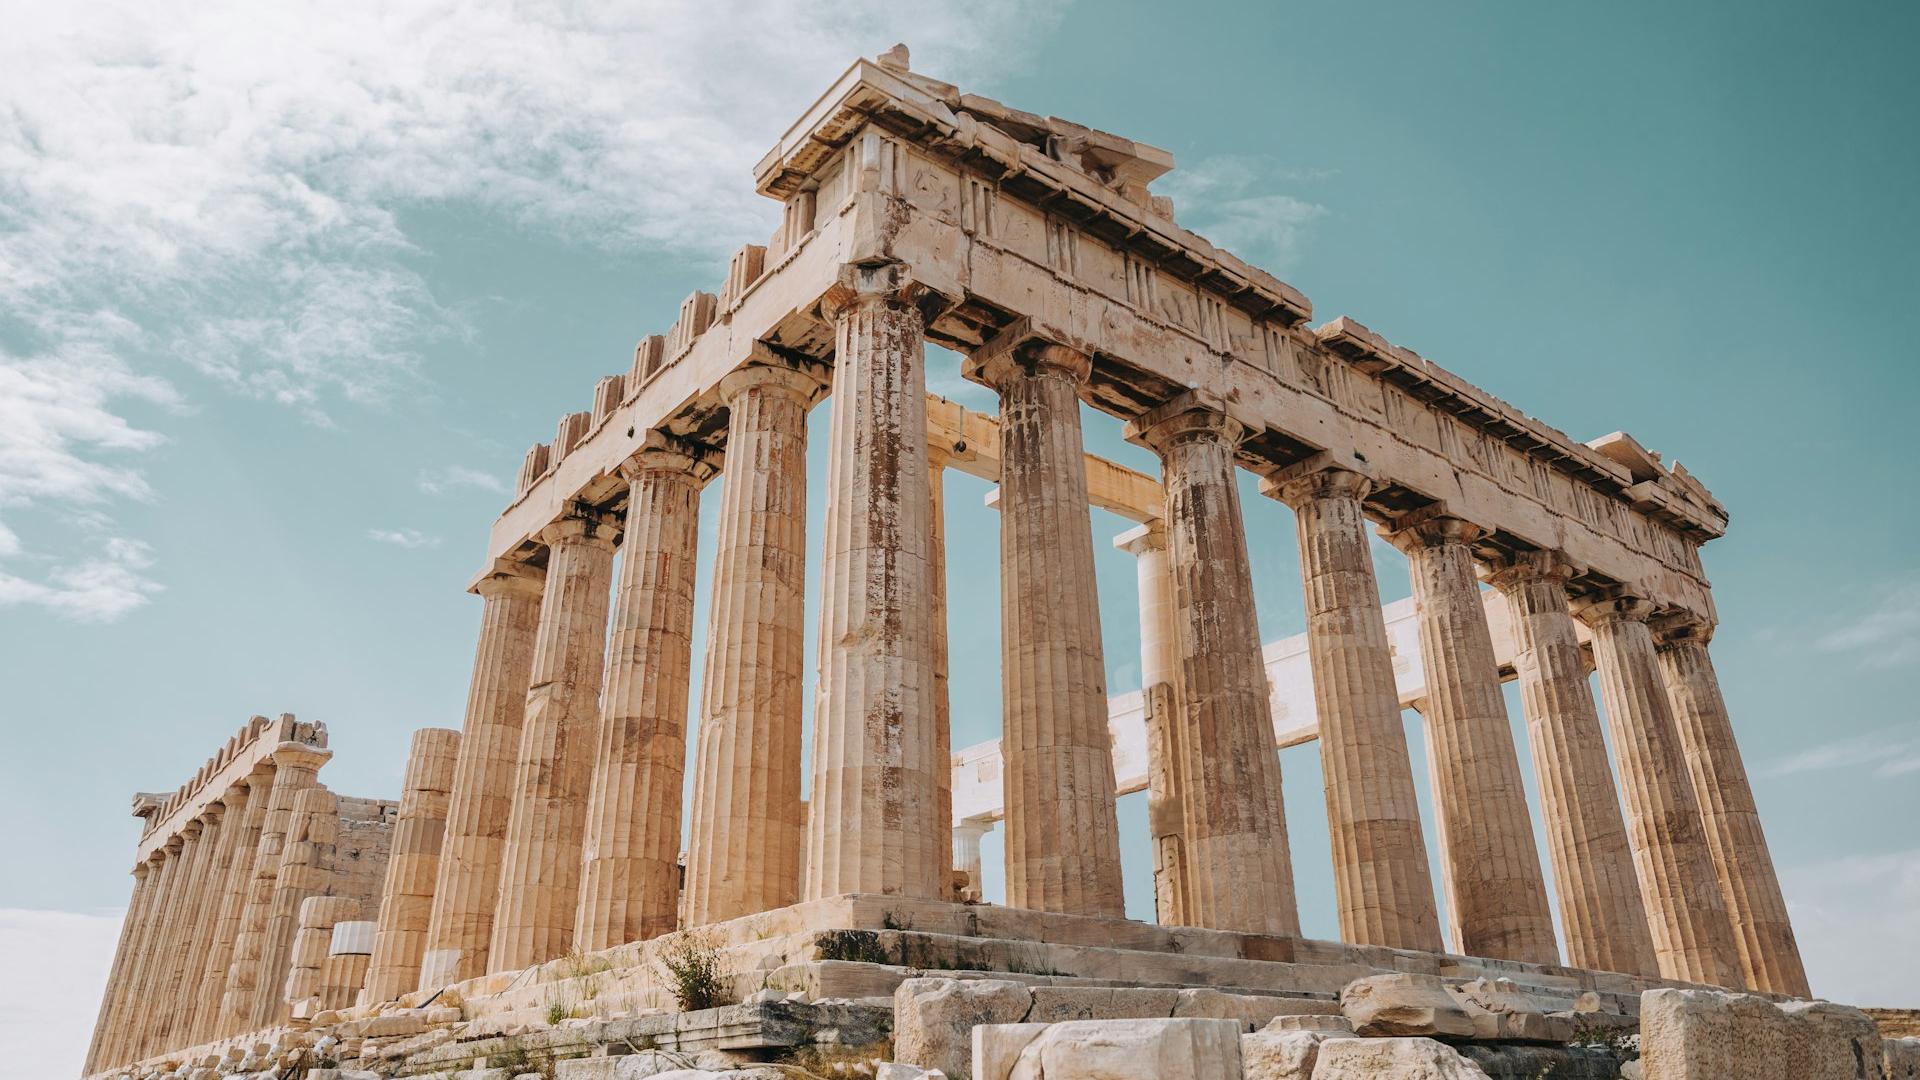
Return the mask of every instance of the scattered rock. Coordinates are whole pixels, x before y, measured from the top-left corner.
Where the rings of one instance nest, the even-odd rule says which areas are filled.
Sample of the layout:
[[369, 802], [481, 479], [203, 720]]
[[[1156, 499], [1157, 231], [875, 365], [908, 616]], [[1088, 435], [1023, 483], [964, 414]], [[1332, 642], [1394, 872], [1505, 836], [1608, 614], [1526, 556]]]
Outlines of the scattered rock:
[[900, 984], [893, 999], [895, 1055], [900, 1061], [940, 1071], [954, 1080], [975, 1080], [971, 1067], [973, 1027], [985, 1024], [1012, 1024], [1026, 1019], [1032, 1005], [1032, 995], [1024, 984], [998, 980], [959, 980], [947, 978], [914, 978]]
[[1278, 1030], [1264, 1029], [1241, 1037], [1241, 1055], [1244, 1080], [1309, 1080], [1322, 1043], [1330, 1039], [1355, 1037], [1350, 1031]]
[[1427, 1038], [1388, 1037], [1327, 1040], [1320, 1046], [1311, 1080], [1488, 1080], [1485, 1072], [1450, 1046]]
[[1160, 1080], [1210, 1080], [1240, 1076], [1240, 1020], [1210, 1018], [1147, 1019], [1078, 1021], [1050, 1025], [1022, 1050], [1011, 1071], [1004, 1076], [979, 1075], [974, 1080], [1117, 1080], [1126, 1076]]
[[1370, 1037], [1446, 1036], [1465, 1038], [1475, 1035], [1474, 1021], [1447, 990], [1444, 982], [1436, 976], [1400, 973], [1371, 976], [1353, 981], [1341, 992], [1340, 1009], [1359, 1035]]

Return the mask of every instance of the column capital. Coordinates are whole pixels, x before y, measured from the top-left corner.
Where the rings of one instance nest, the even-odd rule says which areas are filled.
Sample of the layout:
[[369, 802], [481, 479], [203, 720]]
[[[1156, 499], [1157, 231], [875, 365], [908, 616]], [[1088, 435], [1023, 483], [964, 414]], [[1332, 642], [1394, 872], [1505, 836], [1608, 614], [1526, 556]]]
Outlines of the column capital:
[[619, 476], [629, 484], [650, 473], [686, 474], [702, 485], [718, 473], [724, 458], [718, 450], [654, 429], [646, 433], [641, 444], [616, 470]]
[[865, 265], [852, 263], [842, 265], [835, 281], [819, 298], [818, 305], [822, 317], [830, 322], [851, 311], [862, 307], [884, 305], [911, 309], [919, 315], [924, 324], [959, 303], [959, 298], [950, 296], [915, 278], [909, 265], [898, 261]]
[[1496, 560], [1486, 576], [1489, 583], [1504, 591], [1524, 585], [1536, 580], [1550, 580], [1564, 587], [1566, 583], [1585, 572], [1586, 568], [1563, 551], [1555, 549], [1539, 549], [1510, 553]]
[[1570, 605], [1573, 615], [1592, 628], [1617, 620], [1647, 622], [1657, 609], [1654, 602], [1632, 591], [1630, 586], [1615, 586], [1592, 594], [1572, 597]]
[[271, 754], [277, 768], [306, 767], [318, 769], [332, 757], [330, 750], [304, 743], [294, 742], [284, 742], [277, 745]]
[[1156, 518], [1126, 531], [1113, 538], [1113, 546], [1117, 549], [1139, 556], [1167, 550], [1168, 536], [1164, 521]]
[[1704, 646], [1712, 639], [1717, 624], [1705, 617], [1689, 611], [1678, 610], [1660, 614], [1649, 622], [1657, 647], [1664, 649], [1689, 644]]
[[1160, 451], [1178, 443], [1201, 439], [1221, 440], [1231, 445], [1238, 445], [1250, 431], [1249, 425], [1232, 415], [1231, 405], [1219, 396], [1200, 390], [1188, 390], [1126, 422], [1123, 433], [1127, 440]]
[[620, 530], [610, 516], [592, 509], [575, 505], [562, 516], [541, 529], [537, 535], [540, 541], [550, 547], [565, 543], [578, 543], [611, 549]]
[[538, 597], [544, 588], [545, 569], [533, 566], [518, 559], [496, 558], [469, 586], [468, 591], [487, 598], [499, 595], [516, 593]]
[[1414, 550], [1451, 545], [1469, 545], [1488, 534], [1490, 530], [1451, 513], [1444, 502], [1436, 502], [1396, 516], [1377, 530], [1380, 536], [1403, 553], [1412, 554]]
[[207, 823], [202, 816], [197, 816], [182, 823], [179, 833], [179, 837], [182, 841], [187, 840], [197, 840], [205, 830]]
[[1092, 359], [1090, 350], [1060, 342], [1034, 328], [1029, 318], [1021, 317], [1002, 329], [979, 348], [969, 353], [963, 364], [963, 375], [996, 389], [1004, 389], [1006, 381], [1017, 373], [1035, 376], [1044, 373], [1067, 378], [1078, 387], [1084, 387], [1091, 377]]
[[755, 340], [750, 347], [748, 357], [736, 368], [718, 382], [717, 392], [721, 400], [729, 406], [744, 392], [758, 388], [787, 393], [810, 407], [824, 398], [832, 385], [830, 371], [826, 365], [806, 357], [775, 349], [763, 340]]
[[134, 864], [130, 871], [136, 879], [136, 883], [142, 880], [151, 872], [151, 860], [140, 860]]
[[1328, 498], [1348, 498], [1362, 500], [1381, 485], [1378, 472], [1362, 458], [1350, 452], [1322, 451], [1307, 458], [1268, 474], [1259, 484], [1261, 493], [1297, 509], [1307, 502]]

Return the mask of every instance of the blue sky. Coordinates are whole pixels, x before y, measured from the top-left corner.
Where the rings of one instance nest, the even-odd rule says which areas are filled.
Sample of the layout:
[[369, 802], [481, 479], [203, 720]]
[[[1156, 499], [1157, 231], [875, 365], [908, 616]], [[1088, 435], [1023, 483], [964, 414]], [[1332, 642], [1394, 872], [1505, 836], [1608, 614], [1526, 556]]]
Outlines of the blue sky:
[[[0, 879], [0, 964], [16, 971], [53, 944], [113, 933], [135, 833], [128, 794], [177, 785], [250, 714], [289, 711], [330, 724], [337, 753], [327, 782], [348, 794], [396, 793], [413, 728], [460, 725], [479, 603], [462, 592], [520, 459], [696, 287], [715, 289], [728, 251], [771, 233], [778, 208], [751, 193], [750, 164], [851, 59], [908, 40], [917, 69], [968, 89], [1169, 148], [1180, 166], [1155, 188], [1176, 198], [1181, 222], [1302, 288], [1323, 320], [1345, 312], [1580, 439], [1623, 429], [1696, 473], [1732, 511], [1732, 530], [1704, 553], [1724, 622], [1713, 647], [1817, 993], [1868, 1003], [1920, 1004], [1920, 726], [1909, 687], [1920, 668], [1920, 579], [1910, 432], [1920, 410], [1920, 202], [1920, 73], [1909, 57], [1920, 19], [1908, 5], [1206, 5], [973, 3], [963, 12], [877, 2], [650, 5], [645, 12], [481, 3], [34, 6], [0, 47], [0, 511], [0, 815], [17, 824]], [[997, 731], [997, 525], [976, 480], [949, 479], [949, 574], [959, 583], [950, 612], [956, 742]], [[1304, 926], [1332, 937], [1334, 917], [1317, 762], [1310, 746], [1283, 754]], [[1265, 638], [1302, 629], [1290, 514], [1247, 488], [1247, 524]], [[1126, 523], [1094, 515], [1111, 689], [1137, 685], [1132, 565], [1106, 544]], [[1143, 806], [1121, 804], [1132, 910], [1148, 912]], [[1090, 447], [1151, 470], [1110, 419], [1088, 414]], [[950, 354], [933, 355], [934, 386], [987, 409]], [[1404, 561], [1379, 547], [1383, 600], [1407, 595]], [[88, 1001], [100, 974], [71, 973]]]

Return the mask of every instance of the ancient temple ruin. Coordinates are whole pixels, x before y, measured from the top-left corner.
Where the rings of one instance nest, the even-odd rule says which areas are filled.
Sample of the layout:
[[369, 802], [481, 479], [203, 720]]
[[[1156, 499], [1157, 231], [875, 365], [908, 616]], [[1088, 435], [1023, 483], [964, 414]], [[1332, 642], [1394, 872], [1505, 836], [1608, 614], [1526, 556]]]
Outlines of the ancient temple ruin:
[[[492, 528], [465, 729], [419, 733], [398, 804], [334, 797], [317, 776], [328, 755], [323, 725], [256, 719], [172, 796], [142, 796], [134, 891], [87, 1072], [143, 1076], [302, 1030], [373, 1043], [391, 1015], [460, 1034], [410, 1047], [401, 1075], [467, 1068], [514, 1024], [647, 1021], [652, 1046], [781, 1046], [767, 1011], [727, 1019], [756, 1033], [701, 1038], [663, 960], [694, 941], [715, 956], [728, 1005], [744, 1010], [773, 994], [872, 1005], [916, 974], [960, 973], [1050, 985], [1219, 991], [1293, 1010], [1376, 973], [1502, 978], [1541, 994], [1594, 995], [1627, 1014], [1642, 990], [1687, 984], [1806, 998], [1808, 985], [1708, 648], [1718, 618], [1699, 548], [1726, 531], [1727, 512], [1698, 480], [1621, 432], [1583, 444], [1345, 316], [1317, 320], [1306, 296], [1181, 227], [1149, 185], [1174, 167], [1166, 151], [987, 100], [909, 70], [902, 50], [851, 67], [758, 163], [756, 189], [786, 208], [777, 233], [736, 253], [717, 292], [697, 291], [525, 459], [515, 494]], [[948, 728], [942, 475], [951, 468], [998, 483], [1004, 703], [1001, 739], [954, 751]], [[1300, 937], [1277, 748], [1319, 740], [1341, 940]], [[1261, 644], [1236, 478], [1243, 469], [1295, 513], [1308, 624], [1303, 638]], [[1109, 697], [1104, 676], [1090, 505], [1138, 523], [1112, 542], [1138, 557], [1143, 691]], [[1115, 793], [1149, 791], [1157, 925], [1123, 919]], [[1081, 404], [1115, 416], [1161, 460], [1158, 478], [1085, 453]], [[925, 343], [961, 352], [967, 377], [999, 392], [997, 417], [927, 395]], [[1500, 683], [1519, 680], [1554, 889], [1543, 874]], [[803, 581], [823, 581], [809, 782], [802, 784]], [[831, 408], [824, 536], [805, 535], [807, 414]], [[1367, 544], [1374, 529], [1407, 556], [1414, 598], [1382, 608]], [[1423, 836], [1401, 708], [1426, 722], [1437, 828]], [[689, 685], [697, 559], [715, 566], [703, 686]], [[978, 904], [980, 833], [1005, 828], [1006, 905]], [[713, 550], [695, 543], [702, 488], [724, 474]], [[1438, 845], [1449, 926], [1438, 916], [1427, 845]], [[686, 777], [688, 701], [699, 692], [698, 742]], [[1588, 680], [1597, 668], [1612, 755]]]

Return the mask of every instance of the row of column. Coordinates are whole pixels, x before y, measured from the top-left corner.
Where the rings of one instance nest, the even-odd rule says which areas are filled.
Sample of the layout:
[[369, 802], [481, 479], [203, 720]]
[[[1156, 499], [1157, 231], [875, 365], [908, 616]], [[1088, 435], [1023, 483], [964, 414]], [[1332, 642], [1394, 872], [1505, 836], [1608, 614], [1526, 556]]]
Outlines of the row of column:
[[273, 1023], [284, 1003], [280, 997], [299, 901], [321, 887], [338, 808], [316, 781], [317, 768], [330, 756], [324, 748], [285, 742], [134, 869], [135, 882], [86, 1063], [89, 1072]]
[[[945, 896], [949, 866], [943, 643], [935, 483], [924, 433], [923, 313], [884, 267], [852, 270], [822, 305], [836, 332], [811, 814], [799, 806], [806, 411], [826, 386], [814, 364], [763, 349], [719, 388], [730, 414], [685, 888], [677, 872], [699, 490], [717, 467], [714, 453], [656, 433], [627, 465], [624, 520], [577, 507], [545, 531], [546, 566], [502, 565], [478, 587], [486, 608], [425, 939], [419, 985], [433, 986], [809, 899], [853, 892]], [[1698, 658], [1657, 661], [1643, 611], [1625, 603], [1589, 607], [1629, 806], [1623, 822], [1611, 785], [1562, 575], [1524, 560], [1496, 573], [1522, 635], [1521, 674], [1571, 958], [1580, 965], [1793, 991], [1792, 948], [1711, 672]], [[1150, 609], [1163, 625], [1150, 634], [1156, 876], [1167, 885], [1162, 915], [1189, 925], [1278, 934], [1298, 933], [1281, 786], [1236, 484], [1237, 425], [1218, 404], [1191, 393], [1134, 420], [1129, 432], [1161, 456], [1167, 507]], [[1040, 340], [1002, 340], [979, 351], [970, 370], [1002, 395], [1002, 629], [1010, 905], [1087, 914], [1121, 914], [1113, 777], [1078, 408], [1091, 366], [1086, 355]], [[1366, 470], [1318, 460], [1270, 476], [1263, 490], [1296, 511], [1343, 937], [1357, 943], [1440, 950], [1442, 941], [1368, 543]], [[1432, 512], [1396, 523], [1391, 537], [1412, 559], [1430, 689], [1426, 708], [1454, 941], [1465, 953], [1551, 963], [1559, 957], [1477, 584], [1473, 524]], [[1723, 895], [1700, 852], [1736, 850], [1746, 883]], [[1720, 791], [1710, 800], [1695, 792], [1701, 771]]]

